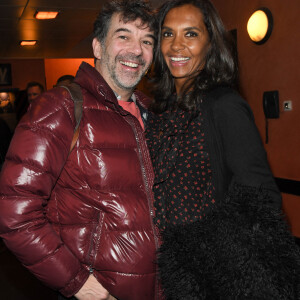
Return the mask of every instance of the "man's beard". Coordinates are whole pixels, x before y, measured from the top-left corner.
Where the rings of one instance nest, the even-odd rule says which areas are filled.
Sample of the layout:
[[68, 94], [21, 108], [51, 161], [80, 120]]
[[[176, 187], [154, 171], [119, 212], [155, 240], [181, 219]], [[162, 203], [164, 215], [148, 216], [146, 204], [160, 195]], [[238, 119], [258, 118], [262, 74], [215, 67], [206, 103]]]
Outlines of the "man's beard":
[[[121, 55], [117, 55], [113, 61], [112, 58], [103, 48], [103, 60], [106, 61], [106, 68], [108, 71], [110, 76], [116, 85], [120, 88], [126, 90], [131, 90], [135, 88], [145, 74], [148, 69], [149, 68], [145, 68], [146, 63], [140, 56], [136, 56], [133, 54]], [[139, 68], [143, 68], [137, 73], [133, 73], [130, 71], [122, 70], [118, 72], [117, 69], [117, 65], [120, 60], [123, 61], [128, 61], [133, 62], [139, 64]]]

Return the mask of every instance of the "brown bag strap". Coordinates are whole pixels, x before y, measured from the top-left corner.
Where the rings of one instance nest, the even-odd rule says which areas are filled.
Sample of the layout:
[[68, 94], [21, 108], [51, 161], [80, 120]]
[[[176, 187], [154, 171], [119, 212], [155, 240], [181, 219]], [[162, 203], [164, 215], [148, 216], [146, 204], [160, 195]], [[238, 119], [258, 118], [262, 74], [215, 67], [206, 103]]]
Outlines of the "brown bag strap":
[[82, 115], [82, 111], [83, 97], [81, 89], [79, 85], [74, 82], [66, 86], [61, 86], [66, 89], [67, 89], [70, 94], [71, 97], [74, 102], [74, 114], [76, 122], [76, 124], [71, 144], [69, 154], [72, 151], [78, 139], [79, 135], [79, 127]]

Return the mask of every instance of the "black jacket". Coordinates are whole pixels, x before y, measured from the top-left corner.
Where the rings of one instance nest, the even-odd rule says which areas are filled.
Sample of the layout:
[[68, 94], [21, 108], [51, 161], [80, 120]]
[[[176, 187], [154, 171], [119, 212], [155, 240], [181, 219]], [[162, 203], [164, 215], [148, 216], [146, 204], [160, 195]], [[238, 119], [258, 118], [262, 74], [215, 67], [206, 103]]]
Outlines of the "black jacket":
[[266, 154], [259, 133], [255, 124], [253, 114], [251, 109], [245, 100], [240, 97], [240, 95], [230, 88], [220, 87], [207, 94], [206, 98], [203, 102], [204, 121], [206, 136], [208, 140], [211, 164], [214, 175], [213, 178], [213, 184], [216, 189], [216, 196], [221, 202], [225, 194], [232, 185], [239, 184], [263, 189], [268, 191], [271, 197], [274, 207], [280, 209], [281, 207], [281, 196], [275, 182], [269, 167]]

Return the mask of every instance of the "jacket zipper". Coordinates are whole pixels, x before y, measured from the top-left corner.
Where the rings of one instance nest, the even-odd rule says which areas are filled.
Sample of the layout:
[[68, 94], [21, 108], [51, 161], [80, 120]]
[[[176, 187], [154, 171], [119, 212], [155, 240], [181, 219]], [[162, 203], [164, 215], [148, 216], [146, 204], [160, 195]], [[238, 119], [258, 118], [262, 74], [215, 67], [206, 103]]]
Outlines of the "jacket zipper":
[[91, 257], [93, 249], [94, 241], [93, 243], [94, 236], [97, 231], [97, 229], [99, 225], [100, 216], [100, 212], [99, 211], [97, 218], [97, 223], [94, 228], [92, 232], [91, 233], [90, 243], [89, 247], [88, 256], [88, 261], [90, 261], [89, 266], [89, 273], [92, 274], [93, 274], [94, 270], [93, 267], [93, 263], [95, 260], [96, 252], [93, 256], [95, 257]]
[[[138, 146], [141, 145], [136, 128], [134, 121], [131, 117], [132, 116], [128, 111], [126, 115], [121, 114], [120, 110], [116, 108], [116, 104], [105, 96], [101, 91], [101, 89], [97, 90], [101, 95], [105, 97], [105, 100], [113, 104], [115, 108], [115, 111], [122, 115], [129, 124], [133, 130], [137, 144], [139, 160], [140, 162], [143, 179], [145, 186], [148, 205], [150, 212], [150, 222], [152, 230], [154, 237], [155, 247], [157, 251], [159, 247], [159, 245], [155, 227], [153, 221], [154, 214], [151, 199], [151, 192], [149, 192], [149, 184], [145, 169], [145, 168], [142, 157], [143, 157], [141, 150], [142, 149]], [[156, 299], [159, 299], [159, 290], [158, 279], [156, 279]], [[156, 267], [156, 272], [157, 270], [157, 265]]]
[[[129, 115], [128, 122], [131, 126], [133, 130], [137, 144], [138, 151], [139, 155], [139, 157], [142, 173], [145, 186], [147, 199], [150, 212], [150, 220], [152, 231], [154, 236], [155, 246], [156, 250], [158, 250], [158, 241], [155, 228], [153, 222], [154, 213], [153, 210], [151, 199], [151, 192], [149, 192], [149, 184], [145, 169], [144, 163], [142, 158], [143, 156], [141, 148], [142, 144], [140, 141], [134, 122]], [[159, 299], [158, 279], [156, 277], [156, 284], [155, 282], [156, 288], [156, 299]]]

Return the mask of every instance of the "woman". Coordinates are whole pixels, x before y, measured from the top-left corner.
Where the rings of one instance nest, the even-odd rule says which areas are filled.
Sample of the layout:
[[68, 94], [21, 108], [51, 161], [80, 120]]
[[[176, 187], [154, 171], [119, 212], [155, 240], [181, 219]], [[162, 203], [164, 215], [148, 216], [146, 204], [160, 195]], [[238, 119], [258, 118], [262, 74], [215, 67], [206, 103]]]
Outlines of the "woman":
[[155, 174], [154, 194], [155, 198], [155, 214], [154, 221], [162, 236], [162, 244], [158, 263], [163, 286], [167, 299], [294, 299], [297, 273], [299, 269], [299, 253], [287, 228], [280, 215], [281, 198], [268, 165], [266, 155], [257, 130], [250, 107], [231, 87], [235, 84], [237, 77], [237, 66], [228, 36], [218, 15], [212, 4], [207, 0], [172, 0], [164, 4], [158, 14], [160, 29], [158, 48], [155, 61], [156, 94], [152, 109], [157, 114], [149, 120], [149, 126], [146, 132]]

